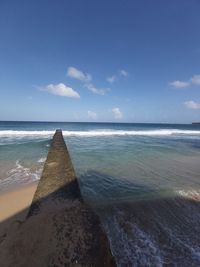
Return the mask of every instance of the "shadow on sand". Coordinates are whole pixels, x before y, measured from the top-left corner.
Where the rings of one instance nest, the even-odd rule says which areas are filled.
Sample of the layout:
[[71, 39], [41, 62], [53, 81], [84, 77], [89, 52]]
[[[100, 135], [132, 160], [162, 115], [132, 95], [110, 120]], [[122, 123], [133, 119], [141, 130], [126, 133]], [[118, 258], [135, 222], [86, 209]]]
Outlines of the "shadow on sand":
[[[38, 200], [33, 202], [30, 209], [25, 210], [0, 224], [0, 266], [5, 267], [9, 266], [22, 267], [69, 266], [116, 266], [111, 254], [108, 241], [106, 236], [100, 225], [99, 219], [87, 204], [84, 203], [81, 197], [77, 180], [73, 180], [65, 186]], [[18, 220], [19, 216], [26, 213], [27, 215], [26, 219], [22, 221]]]

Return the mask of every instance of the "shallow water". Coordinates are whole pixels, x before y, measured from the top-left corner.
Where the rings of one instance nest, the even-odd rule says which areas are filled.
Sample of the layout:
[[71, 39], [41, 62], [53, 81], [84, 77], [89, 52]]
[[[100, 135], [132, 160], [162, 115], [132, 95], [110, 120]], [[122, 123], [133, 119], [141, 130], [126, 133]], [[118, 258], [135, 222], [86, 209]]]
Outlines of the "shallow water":
[[78, 177], [81, 190], [84, 198], [99, 213], [110, 240], [112, 249], [119, 266], [200, 266], [200, 217], [199, 197], [200, 189], [200, 126], [196, 125], [133, 124], [58, 123], [0, 122], [0, 190], [3, 191], [14, 185], [28, 183], [34, 180], [39, 179], [53, 133], [58, 128], [62, 128], [65, 139]]

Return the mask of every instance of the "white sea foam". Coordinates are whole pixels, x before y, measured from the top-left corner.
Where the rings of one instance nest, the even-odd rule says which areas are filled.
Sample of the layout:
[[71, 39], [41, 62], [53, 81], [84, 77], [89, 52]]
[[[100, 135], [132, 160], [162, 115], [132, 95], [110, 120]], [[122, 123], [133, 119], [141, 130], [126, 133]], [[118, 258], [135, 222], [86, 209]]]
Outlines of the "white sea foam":
[[23, 137], [34, 136], [32, 137], [36, 136], [40, 137], [41, 136], [45, 136], [47, 137], [52, 135], [53, 133], [54, 135], [54, 131], [23, 131], [7, 130], [3, 130], [1, 131], [0, 132], [0, 137]]
[[200, 200], [200, 191], [198, 190], [194, 190], [194, 189], [192, 190], [176, 190], [175, 192], [180, 196], [184, 198]]
[[111, 242], [111, 248], [114, 255], [119, 266], [148, 266], [163, 267], [163, 260], [161, 254], [160, 248], [152, 237], [146, 232], [142, 230], [136, 222], [130, 221], [125, 220], [126, 216], [126, 211], [116, 209], [115, 212], [117, 214], [107, 215], [103, 220], [104, 226]]
[[12, 178], [14, 180], [20, 178], [18, 177], [22, 177], [22, 179], [26, 177], [31, 178], [34, 182], [34, 180], [38, 180], [40, 176], [40, 172], [42, 171], [38, 170], [36, 172], [32, 172], [31, 169], [28, 168], [21, 165], [17, 159], [16, 163], [16, 166], [10, 170], [9, 170], [7, 174], [8, 174], [8, 179]]
[[38, 161], [38, 163], [42, 163], [45, 162], [46, 158], [47, 157], [42, 157], [44, 158], [40, 158]]
[[[96, 129], [98, 130], [82, 131], [63, 131], [63, 135], [66, 136], [90, 137], [101, 136], [199, 136], [200, 138], [200, 131], [196, 130], [191, 130], [169, 129], [147, 130], [115, 130], [109, 129], [111, 130], [106, 130]], [[0, 132], [0, 137], [9, 138], [17, 137], [21, 138], [26, 137], [43, 137], [47, 138], [51, 137], [55, 133], [54, 129], [53, 131], [21, 131], [7, 130], [3, 130], [1, 131]]]
[[35, 181], [39, 180], [42, 170], [42, 168], [33, 169], [23, 166], [18, 159], [15, 163], [15, 166], [6, 173], [6, 177], [5, 178], [1, 180], [1, 186], [0, 191], [4, 189], [4, 188], [8, 188], [11, 184], [16, 184], [20, 183], [23, 184], [27, 184], [33, 181]]
[[127, 136], [125, 135], [132, 136], [160, 136], [179, 135], [200, 135], [200, 131], [181, 130], [169, 129], [163, 129], [159, 130], [116, 130], [104, 131], [106, 130], [99, 131], [101, 130], [95, 131], [63, 131], [63, 135], [66, 136], [84, 136], [88, 137], [97, 136]]

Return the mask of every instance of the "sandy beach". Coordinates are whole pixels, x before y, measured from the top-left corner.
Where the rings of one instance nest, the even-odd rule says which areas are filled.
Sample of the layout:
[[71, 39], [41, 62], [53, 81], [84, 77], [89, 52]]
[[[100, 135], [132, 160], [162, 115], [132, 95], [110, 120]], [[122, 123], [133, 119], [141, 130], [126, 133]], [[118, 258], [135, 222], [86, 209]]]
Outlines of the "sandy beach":
[[0, 231], [2, 231], [5, 225], [7, 226], [14, 220], [22, 220], [24, 219], [26, 215], [33, 198], [33, 196], [37, 187], [38, 182], [34, 182], [29, 185], [23, 186], [18, 187], [9, 191], [3, 192], [0, 196]]

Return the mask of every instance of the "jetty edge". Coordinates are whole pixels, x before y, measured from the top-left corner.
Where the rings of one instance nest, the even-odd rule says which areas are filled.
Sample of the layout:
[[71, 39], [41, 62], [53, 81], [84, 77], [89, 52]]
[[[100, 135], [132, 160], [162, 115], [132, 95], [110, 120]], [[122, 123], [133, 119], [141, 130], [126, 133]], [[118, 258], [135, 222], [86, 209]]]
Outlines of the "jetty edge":
[[90, 207], [84, 201], [81, 195], [79, 186], [68, 150], [64, 140], [61, 130], [56, 130], [52, 140], [42, 174], [30, 208], [25, 221], [15, 224], [11, 232], [10, 239], [5, 240], [7, 249], [3, 256], [5, 257], [7, 264], [1, 266], [9, 267], [13, 266], [18, 267], [62, 267], [66, 266], [73, 267], [102, 267], [106, 266], [110, 267], [117, 266], [112, 255], [108, 239], [103, 229], [99, 218]]

